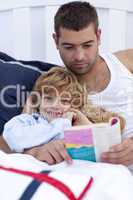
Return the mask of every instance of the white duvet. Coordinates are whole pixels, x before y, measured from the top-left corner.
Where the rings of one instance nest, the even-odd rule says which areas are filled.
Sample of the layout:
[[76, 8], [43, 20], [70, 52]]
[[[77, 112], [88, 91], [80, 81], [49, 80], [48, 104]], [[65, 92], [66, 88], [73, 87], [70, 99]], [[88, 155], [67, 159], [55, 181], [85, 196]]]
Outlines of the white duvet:
[[[56, 165], [50, 166], [45, 163], [41, 162], [37, 160], [31, 156], [22, 154], [6, 154], [0, 150], [0, 165], [6, 167], [11, 167], [17, 169], [26, 170], [34, 172], [39, 172], [43, 170], [53, 170], [49, 175], [61, 181], [68, 186], [77, 198], [80, 194], [90, 179], [90, 177], [93, 177], [94, 181], [84, 197], [83, 200], [133, 200], [133, 177], [127, 168], [123, 166], [119, 165], [115, 165], [100, 163], [94, 163], [92, 162], [75, 160], [72, 165], [69, 165], [64, 162]], [[0, 169], [0, 200], [19, 200], [26, 188], [31, 182], [33, 178], [26, 176], [17, 174]], [[46, 183], [44, 183], [39, 186], [37, 191], [34, 194], [31, 199], [34, 200], [66, 200], [69, 198], [52, 186]]]

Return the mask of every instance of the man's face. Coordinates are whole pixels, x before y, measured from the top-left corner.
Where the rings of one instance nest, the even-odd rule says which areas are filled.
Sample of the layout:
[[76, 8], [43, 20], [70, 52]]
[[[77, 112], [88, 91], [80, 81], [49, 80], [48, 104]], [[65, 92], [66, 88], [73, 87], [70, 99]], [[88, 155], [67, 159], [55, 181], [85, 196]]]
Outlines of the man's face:
[[96, 61], [98, 53], [98, 47], [100, 43], [100, 30], [97, 31], [97, 33], [95, 32], [93, 23], [92, 25], [91, 23], [88, 27], [82, 30], [78, 31], [69, 30], [61, 27], [60, 30], [60, 32], [58, 38], [56, 34], [53, 34], [53, 36], [55, 40], [57, 48], [59, 51], [61, 57], [66, 67], [76, 74], [79, 75], [88, 73], [91, 68], [92, 68]]

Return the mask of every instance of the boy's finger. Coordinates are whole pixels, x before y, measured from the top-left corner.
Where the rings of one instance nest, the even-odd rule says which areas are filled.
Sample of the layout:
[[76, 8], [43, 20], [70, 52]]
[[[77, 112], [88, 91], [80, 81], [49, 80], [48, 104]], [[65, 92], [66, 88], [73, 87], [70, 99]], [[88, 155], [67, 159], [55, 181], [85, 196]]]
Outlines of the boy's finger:
[[60, 152], [62, 157], [68, 164], [72, 164], [72, 159], [68, 153], [66, 149], [64, 149], [64, 150]]

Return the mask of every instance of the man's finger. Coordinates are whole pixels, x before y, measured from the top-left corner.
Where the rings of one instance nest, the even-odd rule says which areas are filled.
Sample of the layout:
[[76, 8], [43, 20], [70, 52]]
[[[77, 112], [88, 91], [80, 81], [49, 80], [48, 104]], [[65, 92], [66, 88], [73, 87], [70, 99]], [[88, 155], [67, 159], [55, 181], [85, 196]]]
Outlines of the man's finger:
[[102, 158], [101, 161], [103, 162], [115, 164], [121, 164], [127, 166], [131, 164], [131, 161], [129, 157], [129, 159], [127, 158], [118, 158], [120, 159], [116, 158], [112, 158], [106, 157], [107, 158]]
[[130, 138], [126, 139], [120, 144], [112, 146], [109, 150], [109, 152], [118, 152], [125, 151], [125, 149], [128, 149], [131, 144], [132, 146], [132, 142]]
[[130, 148], [127, 148], [122, 151], [112, 152], [108, 151], [110, 152], [106, 152], [102, 153], [101, 157], [104, 158], [108, 158], [112, 159], [110, 158], [115, 159], [120, 159], [126, 157], [127, 158], [131, 151]]

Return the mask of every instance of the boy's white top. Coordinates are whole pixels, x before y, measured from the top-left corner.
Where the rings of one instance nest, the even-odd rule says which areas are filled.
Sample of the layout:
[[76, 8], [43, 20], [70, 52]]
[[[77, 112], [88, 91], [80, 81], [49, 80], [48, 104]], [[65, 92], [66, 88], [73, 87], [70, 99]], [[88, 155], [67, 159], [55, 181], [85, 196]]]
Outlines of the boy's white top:
[[12, 119], [5, 124], [4, 129], [3, 136], [5, 140], [11, 149], [12, 150], [16, 152], [23, 152], [24, 150], [25, 149], [44, 144], [48, 142], [53, 139], [62, 139], [64, 135], [64, 129], [67, 128], [71, 127], [71, 123], [69, 119], [63, 118], [59, 118], [55, 119], [50, 122], [48, 122], [46, 118], [43, 117], [36, 113], [31, 114], [33, 115], [27, 114], [21, 114], [12, 118]]
[[102, 91], [96, 94], [95, 93], [90, 95], [89, 96], [89, 97], [92, 101], [94, 104], [99, 105], [105, 108], [110, 111], [113, 111], [120, 114], [125, 118], [126, 122], [126, 126], [124, 132], [123, 137], [128, 137], [133, 136], [133, 76], [131, 72], [118, 60], [116, 56], [110, 53], [106, 54], [101, 55], [101, 56], [105, 61], [107, 65], [110, 72], [110, 81], [107, 87]]

